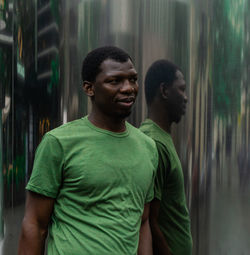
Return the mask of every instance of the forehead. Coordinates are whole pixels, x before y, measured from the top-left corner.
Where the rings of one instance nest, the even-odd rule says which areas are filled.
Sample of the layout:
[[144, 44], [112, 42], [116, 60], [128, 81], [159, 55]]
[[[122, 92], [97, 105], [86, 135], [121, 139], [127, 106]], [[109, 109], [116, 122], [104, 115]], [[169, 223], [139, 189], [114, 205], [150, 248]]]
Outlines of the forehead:
[[186, 84], [184, 78], [184, 76], [180, 70], [177, 70], [175, 76], [176, 74], [176, 79], [174, 80], [174, 84], [179, 85], [185, 85]]
[[128, 74], [130, 75], [137, 74], [137, 73], [133, 64], [129, 58], [126, 62], [119, 62], [115, 60], [111, 59], [107, 59], [102, 63], [100, 67], [101, 71], [100, 74], [104, 74], [109, 76], [123, 74]]
[[175, 76], [176, 74], [176, 78], [179, 79], [184, 79], [184, 76], [180, 70], [177, 70]]

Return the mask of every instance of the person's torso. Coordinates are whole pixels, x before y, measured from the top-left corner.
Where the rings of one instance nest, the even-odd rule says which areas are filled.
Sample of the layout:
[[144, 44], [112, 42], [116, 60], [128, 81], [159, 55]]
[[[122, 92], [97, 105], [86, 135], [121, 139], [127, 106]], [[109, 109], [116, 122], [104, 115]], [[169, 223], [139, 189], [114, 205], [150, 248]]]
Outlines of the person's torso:
[[165, 161], [167, 166], [166, 173], [166, 179], [164, 180], [164, 184], [162, 192], [162, 196], [158, 220], [159, 225], [169, 245], [173, 255], [192, 255], [192, 240], [190, 228], [190, 219], [185, 197], [184, 180], [181, 164], [174, 145], [171, 136], [163, 130], [151, 120], [147, 119], [139, 129], [156, 141], [158, 151], [161, 150], [160, 154], [164, 156], [163, 161]]
[[153, 170], [156, 166], [154, 151], [154, 142], [140, 135], [140, 131], [127, 124], [127, 131], [123, 133], [113, 133], [95, 127], [85, 118], [79, 121], [79, 126], [74, 127], [70, 130], [58, 130], [50, 133], [59, 140], [64, 152], [63, 181], [57, 196], [49, 232], [50, 236], [48, 244], [48, 254], [69, 254], [73, 255], [84, 254], [102, 255], [107, 254], [136, 254], [140, 222], [146, 197], [153, 178]]

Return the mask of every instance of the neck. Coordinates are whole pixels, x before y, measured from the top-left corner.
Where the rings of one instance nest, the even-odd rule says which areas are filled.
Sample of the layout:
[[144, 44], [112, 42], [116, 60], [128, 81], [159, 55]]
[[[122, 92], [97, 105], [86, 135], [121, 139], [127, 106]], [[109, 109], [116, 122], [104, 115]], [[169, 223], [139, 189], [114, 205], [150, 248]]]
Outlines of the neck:
[[93, 111], [92, 110], [88, 117], [89, 121], [94, 125], [99, 128], [114, 132], [124, 132], [126, 129], [125, 119], [110, 117], [112, 116], [100, 115], [97, 114]]
[[171, 126], [172, 122], [169, 120], [169, 116], [165, 108], [163, 107], [157, 107], [154, 105], [153, 105], [149, 107], [148, 114], [148, 118], [152, 120], [165, 131], [169, 133], [171, 133]]

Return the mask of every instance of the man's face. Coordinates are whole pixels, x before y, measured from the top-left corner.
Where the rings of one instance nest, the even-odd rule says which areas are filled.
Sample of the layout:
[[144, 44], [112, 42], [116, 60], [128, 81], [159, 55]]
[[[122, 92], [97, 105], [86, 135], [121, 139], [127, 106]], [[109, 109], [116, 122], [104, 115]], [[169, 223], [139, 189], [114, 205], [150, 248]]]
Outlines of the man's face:
[[123, 119], [129, 116], [131, 112], [131, 109], [134, 103], [138, 92], [137, 73], [131, 61], [131, 60], [121, 63], [111, 59], [107, 59], [100, 65], [101, 72], [97, 75], [96, 79], [93, 83], [93, 106], [96, 107], [98, 114], [111, 117], [115, 117], [121, 119]]
[[184, 115], [186, 111], [187, 97], [185, 91], [186, 87], [186, 83], [184, 79], [184, 77], [181, 71], [177, 70], [176, 73], [176, 79], [171, 86], [168, 87], [168, 98], [167, 105], [170, 118], [171, 121], [178, 123], [180, 120], [182, 115]]

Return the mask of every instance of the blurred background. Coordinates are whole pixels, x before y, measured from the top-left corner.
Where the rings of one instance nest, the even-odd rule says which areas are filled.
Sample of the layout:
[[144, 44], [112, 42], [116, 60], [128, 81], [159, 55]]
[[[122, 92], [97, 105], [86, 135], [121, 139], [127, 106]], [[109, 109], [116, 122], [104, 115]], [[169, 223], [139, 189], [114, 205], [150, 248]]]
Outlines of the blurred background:
[[250, 152], [250, 40], [250, 0], [82, 0], [27, 0], [23, 1], [11, 0], [0, 0], [0, 255], [16, 254], [21, 222], [24, 213], [25, 193], [25, 186], [31, 174], [35, 150], [45, 132], [62, 124], [83, 116], [89, 112], [89, 103], [82, 91], [80, 74], [82, 60], [90, 50], [103, 45], [115, 45], [128, 51], [132, 57], [139, 75], [140, 92], [133, 113], [127, 121], [138, 127], [145, 118], [147, 112], [143, 89], [144, 76], [151, 63], [160, 58], [167, 58], [181, 67], [187, 82], [187, 92], [189, 100], [187, 113], [179, 125], [174, 128], [174, 140], [183, 165], [187, 200], [191, 215], [194, 255], [250, 255]]

